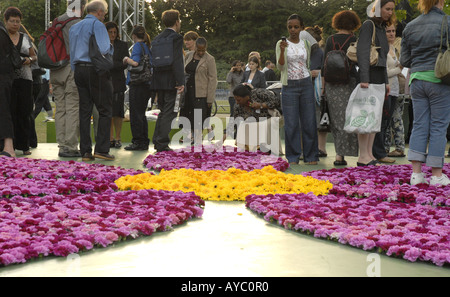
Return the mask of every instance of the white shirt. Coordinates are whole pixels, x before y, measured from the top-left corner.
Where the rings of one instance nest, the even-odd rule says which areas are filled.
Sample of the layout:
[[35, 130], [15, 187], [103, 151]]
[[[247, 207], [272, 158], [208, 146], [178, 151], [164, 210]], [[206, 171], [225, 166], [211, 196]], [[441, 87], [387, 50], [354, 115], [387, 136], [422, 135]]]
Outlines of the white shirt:
[[288, 80], [297, 80], [309, 77], [310, 75], [309, 71], [307, 67], [307, 51], [305, 47], [305, 42], [301, 39], [299, 43], [293, 43], [288, 40], [287, 55], [287, 62]]

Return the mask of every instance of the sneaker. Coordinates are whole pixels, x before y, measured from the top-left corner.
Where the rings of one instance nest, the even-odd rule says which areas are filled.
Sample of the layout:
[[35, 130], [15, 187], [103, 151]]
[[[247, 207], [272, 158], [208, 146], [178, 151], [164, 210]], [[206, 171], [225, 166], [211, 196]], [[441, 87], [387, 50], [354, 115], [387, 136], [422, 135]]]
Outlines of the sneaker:
[[108, 154], [110, 153], [103, 153], [95, 152], [93, 156], [95, 157], [93, 158], [100, 158], [98, 159], [108, 160], [110, 161], [115, 160], [115, 156], [113, 155]]
[[415, 185], [423, 183], [427, 183], [424, 173], [412, 173], [410, 180], [410, 184], [413, 185]]
[[444, 174], [443, 173], [440, 177], [434, 176], [431, 177], [430, 181], [430, 185], [439, 185], [443, 186], [450, 185], [450, 179]]
[[81, 157], [81, 153], [78, 151], [74, 152], [68, 151], [61, 151], [63, 152], [59, 152], [58, 155], [60, 157], [74, 158], [78, 158]]
[[148, 150], [148, 145], [141, 145], [133, 143], [129, 145], [124, 148], [125, 150], [132, 151], [143, 151]]

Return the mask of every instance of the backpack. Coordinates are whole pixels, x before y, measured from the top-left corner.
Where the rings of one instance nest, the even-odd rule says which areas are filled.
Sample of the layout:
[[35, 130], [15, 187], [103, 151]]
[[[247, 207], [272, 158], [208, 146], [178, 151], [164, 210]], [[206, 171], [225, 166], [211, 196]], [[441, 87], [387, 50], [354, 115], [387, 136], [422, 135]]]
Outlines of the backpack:
[[173, 64], [173, 38], [169, 37], [164, 38], [158, 38], [154, 39], [151, 43], [152, 63], [153, 67], [158, 68], [165, 68]]
[[53, 22], [51, 27], [46, 30], [40, 37], [40, 40], [38, 46], [38, 63], [40, 67], [50, 69], [54, 69], [59, 68], [66, 65], [70, 62], [70, 57], [67, 53], [67, 49], [66, 48], [62, 30], [66, 24], [75, 19], [80, 19], [77, 17], [73, 17], [63, 21], [59, 21], [57, 17]]
[[351, 66], [346, 54], [342, 49], [343, 47], [353, 35], [350, 35], [344, 43], [337, 49], [336, 45], [334, 41], [334, 36], [331, 36], [333, 44], [333, 50], [328, 52], [325, 59], [323, 73], [324, 71], [324, 78], [326, 82], [333, 83], [345, 84], [349, 82]]

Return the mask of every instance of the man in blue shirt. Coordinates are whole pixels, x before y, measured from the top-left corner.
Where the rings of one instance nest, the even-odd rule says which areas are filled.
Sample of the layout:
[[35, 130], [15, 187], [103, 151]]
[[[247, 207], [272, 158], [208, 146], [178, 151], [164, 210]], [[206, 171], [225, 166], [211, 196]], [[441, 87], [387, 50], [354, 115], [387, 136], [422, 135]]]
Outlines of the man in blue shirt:
[[[108, 4], [103, 0], [96, 0], [89, 3], [86, 7], [87, 15], [84, 20], [72, 26], [69, 33], [70, 46], [71, 66], [75, 73], [75, 81], [78, 89], [80, 100], [80, 151], [83, 161], [90, 161], [96, 158], [107, 160], [115, 160], [114, 156], [109, 154], [110, 144], [110, 128], [112, 113], [112, 107], [113, 87], [110, 73], [108, 72], [101, 74], [97, 73], [91, 62], [89, 51], [89, 41], [92, 34], [94, 34], [96, 38], [99, 50], [103, 55], [109, 54], [113, 55], [113, 47], [110, 42], [109, 36], [103, 21], [107, 12]], [[99, 115], [97, 132], [95, 136], [96, 143], [95, 145], [94, 154], [92, 154], [91, 125], [91, 117], [94, 103], [98, 111]]]

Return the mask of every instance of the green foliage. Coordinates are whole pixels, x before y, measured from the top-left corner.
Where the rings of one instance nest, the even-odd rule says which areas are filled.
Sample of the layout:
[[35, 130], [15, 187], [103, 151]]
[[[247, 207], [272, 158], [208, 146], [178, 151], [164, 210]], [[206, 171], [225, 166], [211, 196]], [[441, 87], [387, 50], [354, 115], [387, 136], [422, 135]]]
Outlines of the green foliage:
[[[162, 12], [168, 9], [176, 9], [180, 11], [182, 23], [182, 34], [192, 30], [197, 32], [208, 40], [208, 51], [215, 57], [218, 64], [218, 71], [219, 79], [224, 80], [232, 61], [238, 59], [246, 62], [249, 51], [260, 51], [262, 63], [269, 59], [275, 62], [275, 45], [282, 35], [287, 35], [286, 21], [289, 15], [296, 13], [303, 18], [305, 26], [312, 26], [317, 25], [323, 28], [323, 40], [335, 32], [331, 27], [332, 17], [336, 12], [347, 9], [352, 9], [359, 15], [362, 21], [366, 19], [366, 8], [370, 2], [366, 0], [153, 0], [147, 5], [145, 26], [151, 38], [162, 32], [161, 16]], [[9, 5], [19, 7], [24, 15], [23, 24], [37, 41], [45, 29], [45, 0], [0, 0], [0, 10], [4, 11]], [[396, 0], [396, 4], [409, 4], [411, 8], [409, 12], [405, 10], [396, 10], [398, 21], [409, 21], [419, 15], [417, 8], [418, 0]], [[51, 0], [51, 20], [60, 15], [66, 10], [66, 0]], [[447, 3], [444, 11], [450, 14], [450, 7]]]

